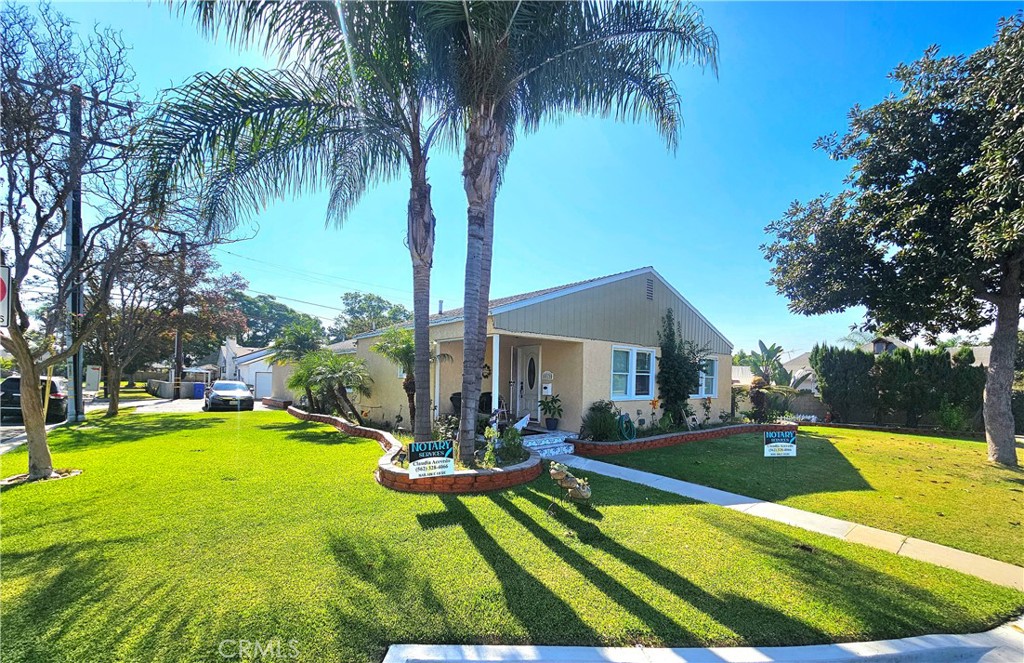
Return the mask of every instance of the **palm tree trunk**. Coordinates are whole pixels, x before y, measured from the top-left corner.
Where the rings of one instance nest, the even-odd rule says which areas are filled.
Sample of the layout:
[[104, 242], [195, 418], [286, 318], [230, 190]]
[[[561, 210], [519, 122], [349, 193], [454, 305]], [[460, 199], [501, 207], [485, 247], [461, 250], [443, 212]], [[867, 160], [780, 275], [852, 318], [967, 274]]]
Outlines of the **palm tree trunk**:
[[427, 441], [431, 438], [430, 351], [429, 323], [430, 307], [430, 284], [435, 232], [435, 220], [431, 203], [431, 190], [426, 177], [426, 160], [417, 152], [412, 165], [412, 182], [408, 212], [408, 243], [413, 265], [414, 292], [413, 297], [415, 357], [413, 371], [415, 386], [414, 401], [410, 400], [410, 416], [415, 441]]
[[341, 386], [338, 391], [338, 395], [348, 409], [352, 416], [360, 426], [365, 426], [364, 422], [358, 410], [351, 402], [347, 394], [347, 389], [343, 386]]
[[998, 301], [995, 327], [991, 342], [991, 353], [984, 391], [983, 408], [989, 461], [1015, 468], [1018, 464], [1015, 446], [1015, 428], [1012, 407], [1012, 387], [1020, 314], [1021, 292], [1021, 263], [1015, 262], [1006, 272]]
[[312, 392], [311, 388], [308, 386], [304, 386], [304, 388], [308, 403], [308, 407], [311, 412], [316, 412], [317, 410], [315, 399]]
[[464, 354], [459, 444], [459, 455], [462, 463], [472, 464], [476, 433], [476, 420], [481, 388], [481, 375], [486, 338], [487, 296], [489, 289], [489, 267], [487, 271], [487, 286], [484, 290], [484, 268], [485, 244], [489, 244], [487, 227], [495, 196], [501, 152], [504, 144], [501, 127], [485, 113], [481, 113], [472, 119], [467, 131], [463, 175], [468, 207], [467, 257], [465, 276], [464, 315]]
[[405, 379], [403, 381], [403, 388], [406, 392], [410, 414], [410, 420], [415, 427], [416, 411], [415, 397], [416, 395], [416, 385], [415, 380], [412, 374], [407, 374]]
[[120, 366], [115, 361], [108, 364], [106, 386], [106, 395], [109, 400], [108, 407], [105, 416], [110, 417], [118, 416], [119, 410], [119, 401], [121, 374]]

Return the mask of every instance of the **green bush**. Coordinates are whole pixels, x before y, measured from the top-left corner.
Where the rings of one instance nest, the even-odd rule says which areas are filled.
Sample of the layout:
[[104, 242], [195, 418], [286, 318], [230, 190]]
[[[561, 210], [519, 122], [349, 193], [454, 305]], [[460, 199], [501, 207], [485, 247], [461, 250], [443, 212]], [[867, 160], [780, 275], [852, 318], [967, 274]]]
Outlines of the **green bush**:
[[496, 450], [500, 462], [505, 465], [518, 463], [528, 459], [529, 453], [523, 444], [521, 433], [516, 428], [509, 426], [502, 435], [502, 445]]
[[591, 404], [583, 418], [580, 434], [581, 439], [600, 441], [612, 441], [618, 439], [617, 409], [611, 401], [600, 400]]
[[1024, 435], [1024, 390], [1014, 390], [1012, 402], [1013, 414], [1015, 422], [1015, 432], [1019, 435]]
[[943, 430], [954, 432], [961, 432], [969, 429], [970, 419], [965, 407], [961, 405], [955, 405], [944, 399], [940, 405], [937, 414], [939, 425]]

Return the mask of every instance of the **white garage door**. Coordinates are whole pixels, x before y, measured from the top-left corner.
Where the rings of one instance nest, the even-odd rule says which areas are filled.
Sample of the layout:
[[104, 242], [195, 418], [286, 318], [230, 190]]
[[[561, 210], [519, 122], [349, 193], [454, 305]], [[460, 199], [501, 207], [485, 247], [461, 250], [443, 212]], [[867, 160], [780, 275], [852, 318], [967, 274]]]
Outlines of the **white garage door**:
[[257, 372], [255, 375], [255, 381], [254, 385], [255, 389], [255, 397], [259, 399], [272, 396], [272, 372]]

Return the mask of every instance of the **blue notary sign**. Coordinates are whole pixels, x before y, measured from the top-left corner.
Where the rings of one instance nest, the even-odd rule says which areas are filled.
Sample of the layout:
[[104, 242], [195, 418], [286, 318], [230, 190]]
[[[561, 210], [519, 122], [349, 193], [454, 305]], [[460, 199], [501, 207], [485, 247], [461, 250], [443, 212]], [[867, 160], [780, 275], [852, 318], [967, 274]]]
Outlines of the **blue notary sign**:
[[414, 442], [408, 443], [409, 459], [408, 471], [410, 479], [416, 479], [440, 476], [451, 475], [455, 473], [454, 456], [454, 440], [442, 440], [440, 441]]
[[768, 431], [764, 432], [764, 457], [793, 457], [797, 456], [796, 430], [783, 430], [781, 431]]

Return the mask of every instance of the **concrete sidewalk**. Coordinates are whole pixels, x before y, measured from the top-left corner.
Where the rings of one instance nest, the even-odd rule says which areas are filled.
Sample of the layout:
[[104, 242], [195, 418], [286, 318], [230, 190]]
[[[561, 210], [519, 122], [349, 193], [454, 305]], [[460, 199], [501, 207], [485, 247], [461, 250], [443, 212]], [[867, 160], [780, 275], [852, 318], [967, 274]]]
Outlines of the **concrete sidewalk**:
[[951, 661], [985, 663], [1020, 663], [1024, 658], [1024, 620], [1020, 619], [983, 633], [962, 635], [929, 635], [896, 640], [790, 647], [676, 648], [608, 648], [586, 647], [461, 645], [392, 645], [382, 663], [481, 662], [513, 661], [539, 663], [573, 662], [580, 663], [836, 663], [863, 661], [875, 663], [942, 663]]
[[845, 540], [866, 545], [959, 571], [1001, 585], [1024, 591], [1024, 568], [953, 548], [850, 522], [663, 476], [573, 455], [564, 455], [551, 458], [577, 469], [628, 481], [741, 512]]

